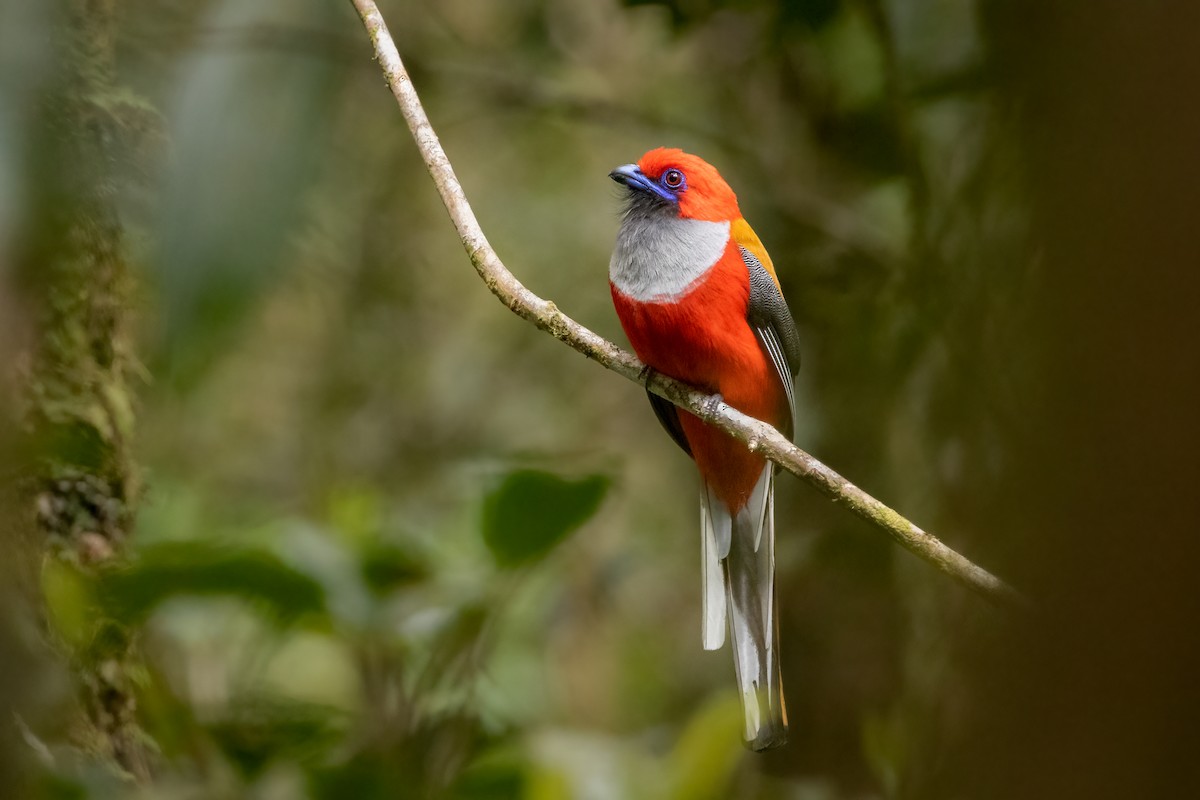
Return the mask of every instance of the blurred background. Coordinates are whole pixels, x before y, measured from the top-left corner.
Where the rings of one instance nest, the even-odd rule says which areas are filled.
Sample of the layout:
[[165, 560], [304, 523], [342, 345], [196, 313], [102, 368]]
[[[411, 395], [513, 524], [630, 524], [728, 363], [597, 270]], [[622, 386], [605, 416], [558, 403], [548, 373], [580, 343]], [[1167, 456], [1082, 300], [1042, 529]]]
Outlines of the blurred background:
[[1200, 791], [1194, 760], [1200, 702], [1197, 469], [1200, 129], [1200, 9], [1189, 3], [1046, 3], [981, 0], [389, 0], [380, 4], [431, 118], [495, 249], [524, 283], [584, 324], [623, 344], [605, 274], [620, 208], [608, 170], [662, 144], [693, 150], [719, 167], [772, 255], [803, 338], [798, 444], [1031, 597], [1029, 613], [992, 608], [796, 480], [781, 479], [776, 505], [782, 654], [792, 736], [787, 748], [761, 756], [742, 750], [730, 653], [700, 650], [697, 481], [692, 466], [659, 429], [639, 387], [597, 367], [505, 310], [472, 273], [348, 3], [337, 0], [5, 0], [0, 6], [0, 463], [0, 784], [4, 798], [795, 798], [1187, 797]]

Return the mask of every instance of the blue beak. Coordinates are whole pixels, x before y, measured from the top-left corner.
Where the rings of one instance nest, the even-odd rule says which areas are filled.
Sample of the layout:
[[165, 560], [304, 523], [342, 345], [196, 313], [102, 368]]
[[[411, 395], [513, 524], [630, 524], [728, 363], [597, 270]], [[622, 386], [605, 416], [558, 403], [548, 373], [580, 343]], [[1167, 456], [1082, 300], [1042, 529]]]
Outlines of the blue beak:
[[626, 186], [630, 189], [647, 193], [672, 203], [678, 202], [678, 198], [672, 193], [645, 175], [636, 164], [626, 164], [615, 168], [608, 174], [611, 179]]

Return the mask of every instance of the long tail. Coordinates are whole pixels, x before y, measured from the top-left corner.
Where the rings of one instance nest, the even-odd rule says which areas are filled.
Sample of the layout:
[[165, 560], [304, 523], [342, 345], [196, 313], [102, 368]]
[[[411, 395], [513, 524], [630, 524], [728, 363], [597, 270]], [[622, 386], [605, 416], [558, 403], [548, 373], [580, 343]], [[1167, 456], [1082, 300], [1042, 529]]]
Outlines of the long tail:
[[704, 590], [703, 639], [704, 649], [718, 649], [723, 645], [726, 616], [733, 641], [734, 660], [744, 711], [744, 738], [748, 747], [758, 752], [783, 745], [787, 738], [787, 721], [779, 664], [774, 582], [773, 465], [767, 464], [747, 504], [734, 516], [707, 486], [702, 493], [703, 565]]

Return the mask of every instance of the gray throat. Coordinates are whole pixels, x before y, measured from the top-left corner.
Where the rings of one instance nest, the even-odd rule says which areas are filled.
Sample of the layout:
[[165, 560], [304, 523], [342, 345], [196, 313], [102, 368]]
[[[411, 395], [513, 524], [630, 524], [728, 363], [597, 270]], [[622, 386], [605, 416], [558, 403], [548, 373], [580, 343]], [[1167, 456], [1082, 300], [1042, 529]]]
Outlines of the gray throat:
[[687, 294], [688, 290], [717, 263], [727, 248], [730, 236], [730, 224], [680, 218], [673, 213], [673, 209], [644, 208], [632, 203], [619, 230], [609, 269], [610, 282], [625, 296], [644, 302], [671, 302]]

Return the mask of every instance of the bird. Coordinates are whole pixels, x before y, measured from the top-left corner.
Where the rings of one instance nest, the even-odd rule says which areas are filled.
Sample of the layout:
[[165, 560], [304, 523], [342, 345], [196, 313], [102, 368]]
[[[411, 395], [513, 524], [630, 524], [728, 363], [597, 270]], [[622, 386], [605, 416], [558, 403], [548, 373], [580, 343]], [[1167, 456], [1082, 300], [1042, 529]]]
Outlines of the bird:
[[[794, 379], [800, 364], [799, 335], [767, 251], [740, 211], [735, 193], [716, 168], [698, 156], [677, 149], [660, 147], [647, 152], [635, 163], [618, 166], [608, 176], [625, 187], [625, 206], [609, 268], [610, 289], [617, 316], [637, 356], [651, 369], [721, 398], [726, 404], [775, 427], [791, 440], [795, 415]], [[743, 739], [747, 748], [760, 752], [786, 744], [788, 725], [781, 677], [774, 578], [774, 465], [724, 432], [647, 390], [652, 410], [673, 441], [694, 460], [701, 477], [700, 508], [702, 539], [702, 646], [708, 651], [722, 648], [728, 623], [744, 719]]]

